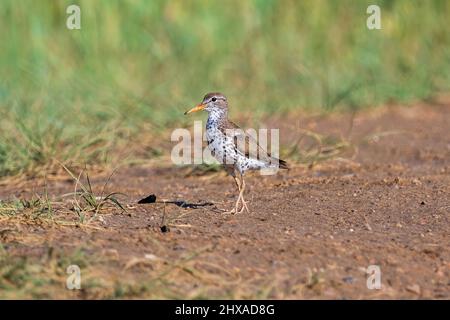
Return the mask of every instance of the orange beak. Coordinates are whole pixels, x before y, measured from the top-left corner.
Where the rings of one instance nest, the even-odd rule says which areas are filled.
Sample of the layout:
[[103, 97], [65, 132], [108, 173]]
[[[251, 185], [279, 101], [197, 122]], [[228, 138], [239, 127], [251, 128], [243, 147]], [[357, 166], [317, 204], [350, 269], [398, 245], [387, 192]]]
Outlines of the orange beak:
[[185, 115], [205, 109], [206, 105], [204, 104], [198, 104], [198, 105], [188, 111], [187, 111], [183, 114]]

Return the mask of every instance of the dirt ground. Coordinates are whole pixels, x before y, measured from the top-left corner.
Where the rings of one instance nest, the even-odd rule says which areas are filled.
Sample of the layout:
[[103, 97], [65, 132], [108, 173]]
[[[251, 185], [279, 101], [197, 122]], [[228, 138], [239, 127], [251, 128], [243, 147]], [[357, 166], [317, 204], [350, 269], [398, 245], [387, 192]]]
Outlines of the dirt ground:
[[[30, 209], [14, 215], [0, 215], [0, 239], [4, 252], [0, 265], [0, 298], [195, 298], [350, 299], [450, 298], [450, 103], [443, 101], [409, 106], [392, 106], [351, 114], [307, 115], [303, 114], [267, 119], [264, 126], [280, 129], [280, 137], [292, 169], [273, 176], [248, 175], [246, 196], [251, 212], [234, 215], [219, 213], [214, 207], [231, 208], [236, 198], [235, 187], [224, 172], [194, 170], [190, 167], [177, 168], [165, 160], [119, 169], [108, 182], [106, 190], [126, 194], [119, 197], [126, 208], [125, 212], [109, 206], [95, 214], [87, 212], [84, 221], [71, 209], [71, 197], [57, 198], [74, 190], [74, 179], [48, 176], [45, 189], [43, 179], [0, 180], [0, 199], [28, 199], [47, 191], [52, 201], [52, 214], [39, 214]], [[66, 267], [71, 264], [79, 265], [81, 270], [81, 290], [66, 290]], [[366, 272], [369, 265], [378, 265], [381, 272], [381, 289], [368, 289]], [[92, 176], [94, 190], [101, 190], [109, 175], [104, 174]], [[157, 202], [152, 204], [136, 204], [139, 200], [151, 194], [156, 194]], [[298, 154], [309, 156], [304, 162]], [[180, 202], [163, 204], [163, 200]], [[320, 139], [323, 148], [316, 147]], [[321, 135], [313, 138], [311, 132]]]

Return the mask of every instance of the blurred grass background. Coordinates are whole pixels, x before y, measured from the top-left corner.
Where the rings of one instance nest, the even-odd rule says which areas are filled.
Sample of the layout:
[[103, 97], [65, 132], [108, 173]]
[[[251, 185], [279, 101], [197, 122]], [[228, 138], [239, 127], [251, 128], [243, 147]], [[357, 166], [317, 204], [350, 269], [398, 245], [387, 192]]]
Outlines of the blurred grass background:
[[[79, 1], [47, 0], [1, 0], [0, 8], [0, 176], [15, 174], [59, 160], [92, 163], [107, 163], [114, 148], [143, 132], [157, 136], [165, 126], [179, 126], [187, 123], [181, 112], [200, 101], [206, 92], [219, 90], [227, 94], [232, 102], [232, 113], [253, 111], [257, 116], [299, 108], [330, 110], [337, 108], [357, 109], [379, 105], [389, 101], [405, 102], [427, 98], [436, 93], [448, 91], [450, 86], [450, 34], [449, 30], [450, 2], [445, 0], [416, 1], [406, 0], [340, 0], [298, 1], [294, 0], [202, 1], [89, 0]], [[371, 3], [381, 6], [382, 30], [368, 30], [366, 26], [366, 9]], [[66, 7], [77, 3], [81, 8], [81, 30], [67, 30], [66, 25]]]

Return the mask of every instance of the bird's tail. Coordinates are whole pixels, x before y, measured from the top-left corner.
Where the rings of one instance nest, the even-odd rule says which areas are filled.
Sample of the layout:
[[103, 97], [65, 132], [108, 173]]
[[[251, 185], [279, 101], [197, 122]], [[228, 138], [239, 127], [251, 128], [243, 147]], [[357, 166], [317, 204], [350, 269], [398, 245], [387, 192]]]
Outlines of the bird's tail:
[[290, 169], [286, 161], [285, 161], [281, 159], [279, 159], [279, 168], [284, 169]]
[[278, 163], [278, 168], [283, 169], [290, 169], [286, 161], [285, 161], [281, 159], [273, 158], [272, 156], [272, 163]]

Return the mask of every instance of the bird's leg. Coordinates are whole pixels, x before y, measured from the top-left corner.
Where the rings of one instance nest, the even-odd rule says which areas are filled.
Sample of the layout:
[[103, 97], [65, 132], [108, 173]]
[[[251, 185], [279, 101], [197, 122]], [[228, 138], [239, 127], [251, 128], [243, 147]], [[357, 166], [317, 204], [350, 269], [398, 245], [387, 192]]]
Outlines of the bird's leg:
[[233, 176], [234, 180], [239, 191], [239, 193], [241, 188], [239, 179], [235, 176]]
[[234, 213], [238, 213], [239, 203], [241, 200], [241, 194], [242, 182], [235, 176], [233, 177], [236, 183], [236, 185], [238, 189], [239, 195], [235, 205], [235, 208], [231, 211]]
[[244, 209], [249, 213], [250, 212], [247, 205], [245, 200], [244, 199], [244, 194], [243, 196], [245, 189], [245, 181], [243, 176], [241, 176], [242, 182], [241, 186], [240, 191], [239, 199], [241, 199], [242, 205], [242, 209], [238, 212], [241, 213], [245, 210]]
[[[239, 196], [236, 203], [234, 208], [228, 211], [225, 211], [225, 213], [229, 213], [234, 214], [238, 212], [239, 203], [241, 199], [241, 197]], [[236, 184], [238, 191], [240, 195], [241, 187], [241, 183], [238, 178], [237, 178], [235, 174], [231, 174]]]

